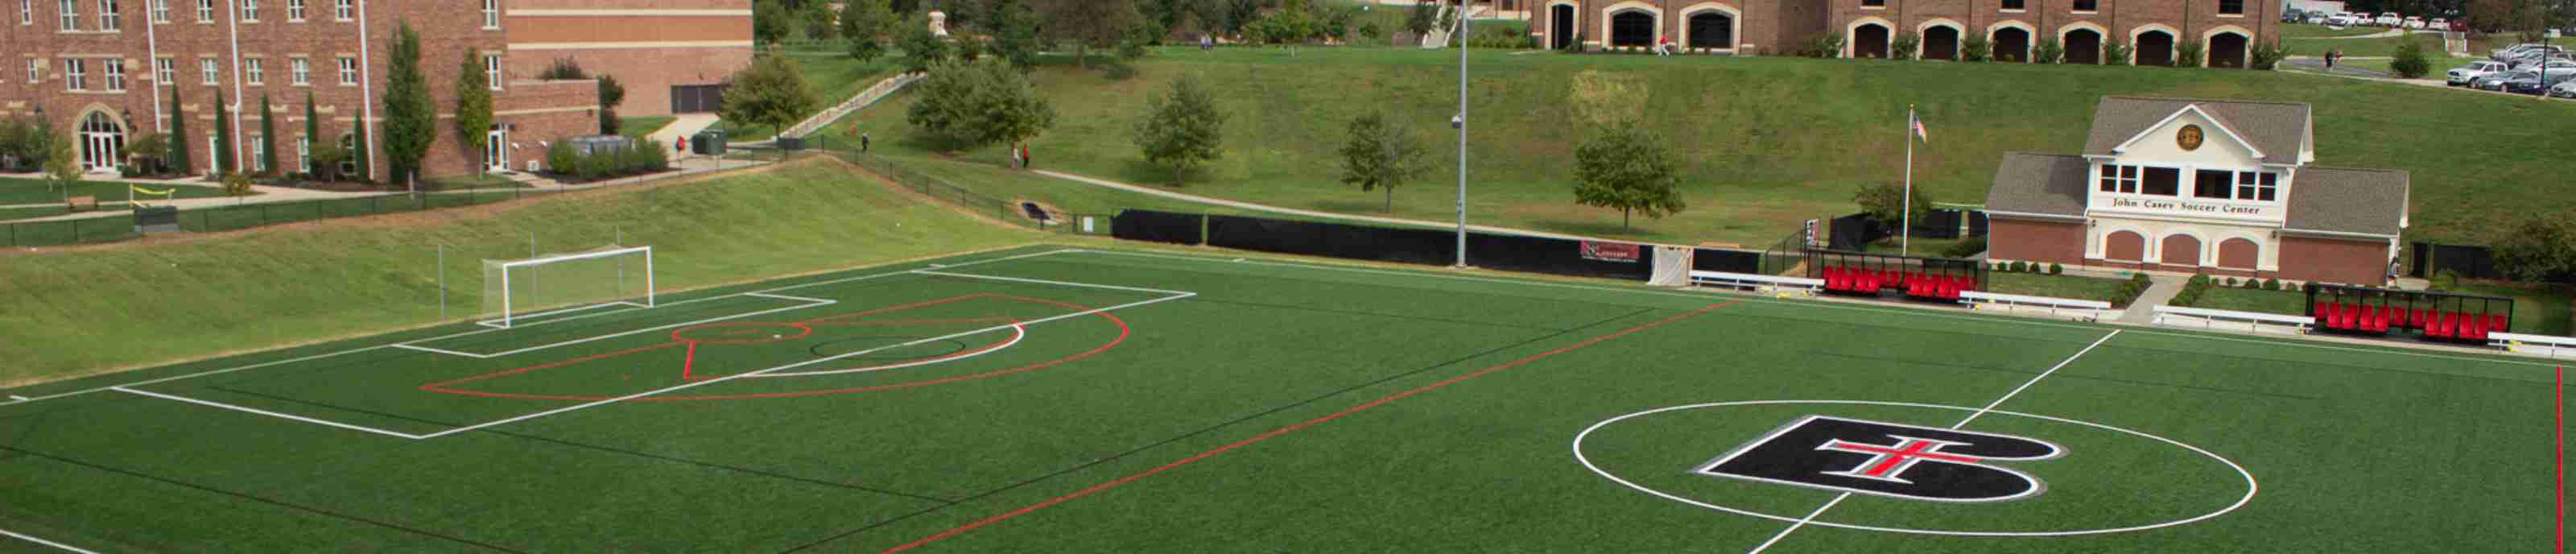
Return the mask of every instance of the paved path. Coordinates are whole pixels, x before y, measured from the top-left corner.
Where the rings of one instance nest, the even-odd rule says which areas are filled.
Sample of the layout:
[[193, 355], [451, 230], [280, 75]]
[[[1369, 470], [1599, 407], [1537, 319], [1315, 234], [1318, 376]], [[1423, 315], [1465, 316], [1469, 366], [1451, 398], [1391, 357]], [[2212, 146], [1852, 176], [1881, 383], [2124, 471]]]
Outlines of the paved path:
[[2410, 30], [2398, 28], [2392, 28], [2381, 32], [2367, 35], [2342, 36], [2324, 37], [2303, 37], [2306, 39], [2323, 40], [2336, 39], [2370, 39], [2396, 37], [2405, 35]]
[[2189, 281], [2189, 277], [2180, 275], [2163, 273], [2149, 273], [2153, 285], [2132, 301], [2117, 321], [2124, 323], [2143, 325], [2152, 325], [2154, 321], [2153, 307], [2165, 305], [2173, 299]]
[[[677, 144], [679, 138], [691, 136], [715, 124], [720, 118], [714, 114], [699, 113], [695, 114], [677, 114], [675, 119], [660, 129], [648, 135], [647, 139], [659, 141], [666, 147]], [[678, 158], [679, 154], [674, 151], [665, 157]]]
[[[2293, 69], [2317, 73], [2341, 76], [2349, 76], [2388, 80], [2397, 80], [2391, 75], [2380, 71], [2358, 68], [2347, 64], [2339, 65], [2328, 71], [2322, 58], [2310, 57], [2294, 57], [2284, 60], [2284, 64]], [[2389, 59], [2383, 58], [2346, 57], [2345, 60], [2364, 59]]]
[[[1054, 171], [1031, 170], [1038, 174], [1095, 186], [1197, 203], [1306, 217], [1369, 222], [1431, 228], [1456, 229], [1455, 221], [1444, 222], [1326, 212], [1281, 207], [1186, 194], [1143, 186]], [[1492, 233], [1565, 239], [1625, 242], [1639, 242], [1629, 239], [1612, 239], [1470, 224], [1467, 229]]]

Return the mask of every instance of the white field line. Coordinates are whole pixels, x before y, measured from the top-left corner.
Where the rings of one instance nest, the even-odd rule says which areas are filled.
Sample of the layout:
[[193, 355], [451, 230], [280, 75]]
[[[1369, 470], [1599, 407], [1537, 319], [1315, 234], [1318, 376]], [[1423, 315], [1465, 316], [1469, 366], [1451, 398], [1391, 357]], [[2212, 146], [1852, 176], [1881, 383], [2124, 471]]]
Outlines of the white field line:
[[[393, 347], [392, 345], [375, 345], [302, 357], [120, 384], [34, 397], [13, 396], [16, 400], [0, 402], [0, 406], [83, 395], [124, 387], [139, 386], [314, 360]], [[800, 288], [911, 274], [913, 270], [898, 270], [887, 272], [818, 282], [784, 286], [743, 293], [706, 297], [680, 301], [660, 303], [662, 307], [730, 298], [753, 293], [769, 293]], [[967, 262], [945, 266], [951, 268], [1082, 251], [1078, 249], [1063, 249]], [[416, 343], [483, 334], [502, 330], [495, 328], [485, 328], [411, 341]], [[528, 326], [565, 321], [607, 314], [603, 313], [550, 320]]]
[[973, 354], [950, 358], [937, 358], [886, 365], [844, 369], [762, 374], [757, 376], [762, 378], [799, 377], [827, 375], [862, 373], [898, 369], [938, 363], [954, 362], [1004, 350], [1014, 346], [1026, 337], [1026, 327], [1015, 323], [1009, 328], [1014, 331], [1014, 335], [1004, 343]]
[[930, 275], [995, 280], [1026, 283], [1116, 290], [1162, 294], [1176, 294], [1195, 295], [1191, 292], [1146, 288], [1047, 280], [975, 274], [955, 273], [925, 270], [915, 270], [914, 273]]
[[564, 413], [743, 378], [757, 376], [892, 349], [968, 336], [1024, 325], [1031, 325], [1192, 297], [1196, 293], [1181, 293], [1176, 295], [1052, 316], [1045, 318], [921, 339], [754, 371], [591, 402], [421, 435], [422, 440], [478, 429]]
[[441, 354], [454, 356], [474, 358], [487, 358], [492, 357], [488, 355], [418, 346], [407, 343], [398, 343], [389, 346], [397, 348]]
[[0, 529], [0, 534], [69, 552], [84, 554], [99, 554], [96, 552], [16, 532]]
[[832, 300], [804, 297], [770, 294], [762, 292], [749, 292], [741, 294], [744, 296], [749, 296], [807, 302], [830, 303], [837, 302]]
[[[483, 359], [503, 357], [530, 352], [674, 328], [745, 318], [779, 312], [818, 307], [838, 303], [832, 300], [758, 295], [763, 297], [808, 302], [799, 305], [696, 320], [583, 338], [486, 354], [478, 354], [418, 347], [410, 343], [401, 343], [392, 346]], [[426, 339], [420, 342], [439, 339]]]
[[[1998, 406], [2092, 351], [2099, 346], [2120, 334], [2123, 330], [2114, 330], [2038, 375], [1951, 426], [1954, 430], [1962, 428], [1976, 419], [1992, 411]], [[1771, 538], [1751, 550], [1746, 554], [1758, 554], [1807, 524], [1854, 493], [1844, 492]]]
[[[515, 315], [510, 319], [531, 319], [551, 315], [593, 310], [604, 308], [622, 306], [641, 309], [647, 309], [652, 307], [627, 301], [614, 301], [522, 314]], [[498, 325], [502, 320], [498, 319], [491, 319], [475, 322], [482, 325], [506, 328], [521, 325], [515, 323]], [[527, 324], [534, 325], [542, 322]]]
[[[1215, 258], [1104, 250], [1073, 250], [1079, 253], [1187, 260], [1215, 263], [1237, 263], [1282, 267], [1535, 286], [1707, 300], [1716, 293], [1688, 293], [1548, 282], [1448, 275], [1422, 272], [1393, 271], [1256, 260], [1238, 262]], [[2504, 359], [2494, 359], [2421, 352], [2395, 348], [2381, 349], [2345, 347], [2302, 341], [2264, 340], [2204, 334], [2178, 333], [2139, 329], [2130, 329], [2146, 335], [2178, 337], [2199, 340], [2210, 340], [2376, 354], [2390, 354], [2446, 360], [2544, 367], [2557, 367], [2554, 363]], [[2104, 327], [2050, 322], [2016, 317], [1985, 317], [1942, 313], [1925, 310], [1878, 308], [1809, 301], [1783, 300], [1747, 295], [1725, 295], [1744, 302], [1836, 310], [1843, 310], [1984, 322], [2098, 331]]]
[[425, 436], [398, 432], [301, 416], [257, 409], [203, 400], [192, 398], [120, 387], [111, 387], [112, 390], [139, 395], [166, 399], [224, 409], [292, 420], [415, 440], [426, 438]]

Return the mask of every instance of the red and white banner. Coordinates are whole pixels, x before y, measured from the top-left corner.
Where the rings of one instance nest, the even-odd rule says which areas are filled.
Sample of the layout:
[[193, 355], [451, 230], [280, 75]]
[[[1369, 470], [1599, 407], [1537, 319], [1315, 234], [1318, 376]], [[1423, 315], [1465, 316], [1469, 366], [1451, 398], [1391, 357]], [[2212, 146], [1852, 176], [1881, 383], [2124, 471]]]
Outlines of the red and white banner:
[[1639, 244], [1608, 242], [1582, 241], [1580, 247], [1582, 257], [1590, 260], [1634, 263], [1641, 261], [1641, 249]]

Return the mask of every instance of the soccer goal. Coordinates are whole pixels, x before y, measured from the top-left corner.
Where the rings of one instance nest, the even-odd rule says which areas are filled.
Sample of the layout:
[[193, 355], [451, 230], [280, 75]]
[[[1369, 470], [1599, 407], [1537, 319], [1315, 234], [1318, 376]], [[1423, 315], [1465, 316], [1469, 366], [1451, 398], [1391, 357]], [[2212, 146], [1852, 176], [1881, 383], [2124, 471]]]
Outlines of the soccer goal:
[[591, 250], [512, 260], [484, 260], [483, 314], [486, 319], [477, 323], [498, 328], [508, 328], [532, 318], [572, 312], [614, 307], [650, 308], [655, 306], [652, 247], [627, 247], [614, 245]]

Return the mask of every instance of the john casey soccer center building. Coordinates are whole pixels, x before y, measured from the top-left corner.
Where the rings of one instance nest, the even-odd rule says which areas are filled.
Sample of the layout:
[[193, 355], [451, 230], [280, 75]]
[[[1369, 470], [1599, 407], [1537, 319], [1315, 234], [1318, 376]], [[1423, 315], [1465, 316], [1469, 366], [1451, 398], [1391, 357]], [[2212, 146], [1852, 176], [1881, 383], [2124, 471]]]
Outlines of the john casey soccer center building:
[[2098, 104], [2083, 152], [2078, 155], [2013, 153], [2004, 155], [1986, 201], [1991, 222], [1990, 257], [1995, 260], [2187, 272], [2305, 282], [2384, 284], [2401, 247], [2400, 234], [2408, 226], [2409, 174], [2398, 170], [2313, 167], [2313, 122], [2309, 105], [2106, 96]]

